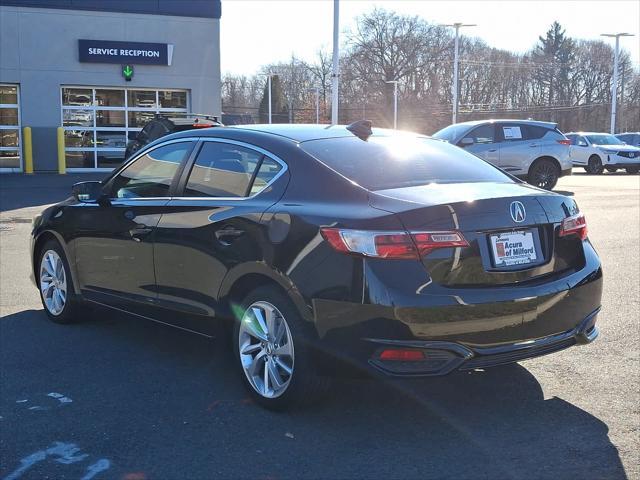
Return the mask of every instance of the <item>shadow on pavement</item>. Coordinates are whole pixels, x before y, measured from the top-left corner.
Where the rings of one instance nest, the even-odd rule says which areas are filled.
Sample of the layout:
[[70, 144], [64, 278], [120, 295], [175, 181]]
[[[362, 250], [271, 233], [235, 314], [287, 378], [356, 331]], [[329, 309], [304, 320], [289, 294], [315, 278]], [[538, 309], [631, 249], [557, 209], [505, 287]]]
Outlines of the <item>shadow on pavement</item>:
[[36, 174], [32, 175], [18, 174], [0, 174], [0, 212], [4, 212], [17, 209], [55, 203], [68, 198], [71, 194], [71, 188], [74, 183], [82, 181], [99, 180], [106, 178], [107, 172], [95, 173], [69, 174], [64, 175], [52, 174]]
[[[626, 479], [618, 453], [608, 438], [608, 428], [601, 420], [560, 398], [545, 399], [537, 380], [521, 365], [455, 375], [444, 378], [405, 381], [337, 380], [326, 398], [312, 406], [286, 413], [270, 413], [250, 403], [233, 362], [221, 340], [210, 340], [120, 314], [96, 310], [85, 323], [69, 326], [50, 324], [42, 311], [31, 310], [10, 315], [1, 320], [0, 350], [2, 390], [1, 402], [3, 467], [0, 476], [9, 475], [27, 456], [58, 442], [73, 442], [84, 460], [66, 464], [46, 459], [30, 467], [29, 478], [82, 476], [91, 462], [106, 459], [110, 469], [101, 478], [187, 478], [490, 478], [593, 478]], [[58, 392], [74, 402], [44, 411], [30, 411], [15, 401], [27, 399], [24, 405], [37, 404], [47, 392]]]

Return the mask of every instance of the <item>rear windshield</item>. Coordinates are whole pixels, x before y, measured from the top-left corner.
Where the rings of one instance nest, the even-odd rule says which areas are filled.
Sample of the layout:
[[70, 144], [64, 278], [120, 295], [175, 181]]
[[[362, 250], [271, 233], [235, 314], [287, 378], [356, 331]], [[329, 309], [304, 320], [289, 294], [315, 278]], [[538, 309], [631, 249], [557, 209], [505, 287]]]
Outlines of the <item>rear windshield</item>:
[[489, 164], [457, 147], [441, 141], [413, 136], [392, 136], [388, 137], [370, 137], [367, 142], [355, 137], [347, 137], [315, 140], [304, 142], [300, 145], [303, 150], [349, 179], [370, 190], [379, 190], [437, 183], [500, 182], [512, 182], [511, 178]]

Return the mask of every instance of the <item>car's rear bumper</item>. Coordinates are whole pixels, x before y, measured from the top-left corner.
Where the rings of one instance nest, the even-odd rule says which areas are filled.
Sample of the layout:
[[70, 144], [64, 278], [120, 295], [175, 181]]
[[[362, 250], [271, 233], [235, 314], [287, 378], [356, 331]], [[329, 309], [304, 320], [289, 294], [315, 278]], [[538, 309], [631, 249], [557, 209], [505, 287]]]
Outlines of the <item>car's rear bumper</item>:
[[[590, 314], [574, 329], [558, 334], [532, 340], [491, 347], [471, 347], [459, 343], [435, 341], [402, 341], [368, 338], [364, 340], [377, 346], [377, 350], [368, 362], [374, 368], [388, 375], [399, 376], [434, 376], [445, 375], [455, 370], [468, 370], [503, 365], [560, 351], [575, 345], [592, 343], [598, 336], [600, 332], [595, 324], [600, 307]], [[423, 352], [425, 360], [411, 361], [380, 360], [379, 352], [389, 348], [418, 350]]]
[[[513, 362], [558, 351], [576, 344], [588, 343], [596, 337], [595, 320], [601, 305], [603, 275], [599, 259], [589, 241], [583, 241], [585, 262], [580, 269], [557, 276], [554, 280], [548, 278], [524, 284], [481, 288], [456, 288], [430, 284], [417, 288], [419, 281], [405, 265], [399, 265], [397, 271], [389, 271], [383, 262], [377, 264], [382, 270], [376, 270], [370, 263], [366, 282], [362, 288], [365, 303], [313, 299], [313, 318], [319, 338], [318, 349], [336, 360], [394, 375], [442, 375], [458, 369], [479, 368]], [[381, 351], [396, 348], [425, 350], [424, 360], [402, 363], [398, 360], [379, 362]], [[320, 364], [329, 376], [335, 373], [336, 365], [325, 356]], [[393, 286], [381, 282], [379, 278], [392, 279]], [[412, 287], [415, 293], [405, 295]]]

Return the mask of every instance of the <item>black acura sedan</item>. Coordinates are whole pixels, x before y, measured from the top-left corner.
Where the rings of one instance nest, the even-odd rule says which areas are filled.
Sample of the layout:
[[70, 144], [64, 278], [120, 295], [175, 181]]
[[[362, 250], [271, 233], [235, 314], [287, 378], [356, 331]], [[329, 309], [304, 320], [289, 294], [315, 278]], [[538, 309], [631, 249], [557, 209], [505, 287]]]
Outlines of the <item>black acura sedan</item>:
[[[103, 181], [77, 183], [70, 198], [45, 210], [34, 222], [32, 242], [33, 271], [47, 315], [58, 324], [82, 319], [85, 305], [97, 304], [204, 335], [229, 330], [240, 376], [257, 402], [276, 409], [316, 396], [326, 377], [354, 367], [393, 376], [429, 376], [510, 363], [591, 342], [599, 335], [595, 323], [601, 304], [602, 272], [598, 256], [587, 237], [587, 224], [574, 199], [530, 186], [454, 146], [416, 134], [371, 128], [367, 121], [346, 126], [268, 125], [212, 128], [169, 135], [149, 145]], [[215, 328], [214, 319], [226, 320], [230, 329]]]

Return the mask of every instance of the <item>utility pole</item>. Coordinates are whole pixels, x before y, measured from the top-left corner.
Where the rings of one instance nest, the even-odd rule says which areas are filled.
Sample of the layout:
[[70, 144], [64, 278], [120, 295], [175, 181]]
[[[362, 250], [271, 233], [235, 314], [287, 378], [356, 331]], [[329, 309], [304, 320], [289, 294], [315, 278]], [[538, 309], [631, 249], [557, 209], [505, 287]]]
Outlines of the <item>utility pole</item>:
[[452, 94], [452, 122], [453, 124], [457, 123], [458, 103], [458, 91], [459, 87], [458, 83], [459, 43], [459, 29], [462, 27], [472, 27], [477, 25], [475, 24], [465, 24], [458, 22], [451, 24], [440, 25], [443, 26], [455, 28], [454, 47], [454, 56]]
[[385, 83], [394, 85], [394, 129], [397, 129], [397, 118], [398, 96], [398, 83], [400, 83], [396, 80], [392, 80], [390, 81], [386, 81]]
[[615, 134], [616, 120], [617, 96], [618, 70], [619, 44], [620, 37], [634, 36], [632, 34], [626, 33], [616, 33], [614, 34], [601, 34], [601, 36], [615, 38], [614, 62], [611, 92], [612, 101], [611, 112], [610, 133]]
[[331, 124], [335, 126], [338, 122], [339, 82], [339, 0], [334, 0], [333, 37], [333, 53], [332, 76], [332, 101]]

